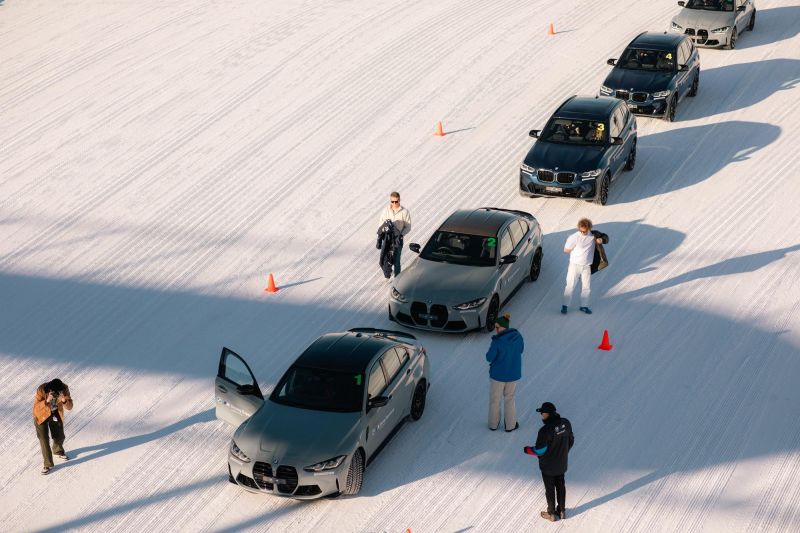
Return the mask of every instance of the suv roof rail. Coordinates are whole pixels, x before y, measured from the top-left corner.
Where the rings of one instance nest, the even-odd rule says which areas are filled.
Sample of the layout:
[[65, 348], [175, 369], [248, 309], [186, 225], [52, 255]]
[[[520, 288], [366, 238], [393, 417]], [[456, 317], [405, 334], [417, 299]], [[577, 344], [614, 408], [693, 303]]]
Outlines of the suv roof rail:
[[378, 336], [382, 336], [386, 337], [393, 336], [407, 338], [414, 340], [417, 340], [415, 336], [411, 334], [400, 331], [366, 327], [350, 328], [348, 331], [354, 333], [361, 333], [372, 334]]

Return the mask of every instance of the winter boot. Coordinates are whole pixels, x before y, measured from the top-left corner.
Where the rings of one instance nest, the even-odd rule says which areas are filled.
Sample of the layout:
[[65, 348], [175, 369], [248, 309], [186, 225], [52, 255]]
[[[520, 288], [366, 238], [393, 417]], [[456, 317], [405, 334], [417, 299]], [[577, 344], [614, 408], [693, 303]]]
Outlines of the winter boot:
[[563, 520], [567, 517], [566, 516], [565, 510], [560, 510], [558, 513], [560, 519]]
[[519, 428], [519, 423], [517, 422], [514, 428], [510, 429], [505, 429], [506, 432], [511, 432]]
[[568, 308], [566, 305], [562, 305], [561, 310], [561, 314], [567, 314]]
[[552, 522], [554, 522], [558, 520], [558, 516], [555, 514], [551, 514], [546, 511], [542, 511], [541, 513], [541, 517]]
[[588, 315], [593, 313], [589, 307], [581, 307], [578, 309]]

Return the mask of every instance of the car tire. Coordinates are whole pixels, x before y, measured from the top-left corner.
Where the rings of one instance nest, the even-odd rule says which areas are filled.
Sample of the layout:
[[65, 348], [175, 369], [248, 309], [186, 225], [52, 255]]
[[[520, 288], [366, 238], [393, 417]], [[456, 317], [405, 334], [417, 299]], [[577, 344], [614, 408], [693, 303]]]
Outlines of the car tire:
[[667, 110], [664, 117], [667, 122], [674, 122], [676, 115], [678, 102], [676, 94], [671, 99]]
[[687, 96], [691, 97], [695, 97], [697, 95], [699, 86], [699, 80], [700, 74], [699, 69], [695, 76], [691, 87], [689, 92], [688, 92]]
[[363, 453], [359, 448], [354, 454], [349, 468], [347, 474], [345, 486], [342, 492], [343, 495], [350, 496], [357, 495], [362, 487], [364, 470], [364, 458]]
[[735, 49], [736, 43], [738, 37], [737, 33], [738, 33], [736, 28], [734, 27], [732, 31], [732, 33], [727, 48], [731, 50]]
[[637, 140], [633, 140], [633, 145], [626, 161], [624, 168], [627, 171], [632, 171], [635, 166], [636, 160]]
[[425, 407], [427, 391], [427, 383], [423, 378], [416, 386], [412, 399], [410, 413], [411, 420], [416, 421], [420, 419], [423, 415]]
[[756, 13], [755, 9], [751, 15], [751, 16], [747, 29], [749, 31], [753, 31], [753, 30], [755, 26], [756, 17]]
[[608, 195], [610, 184], [610, 176], [608, 172], [606, 172], [601, 179], [597, 186], [596, 194], [594, 199], [594, 203], [601, 205], [606, 205], [608, 200]]
[[541, 266], [543, 255], [542, 249], [538, 247], [531, 262], [531, 267], [529, 273], [529, 279], [531, 282], [535, 282], [538, 280], [541, 270]]
[[487, 332], [492, 332], [495, 327], [495, 322], [499, 315], [499, 308], [500, 308], [498, 295], [494, 295], [491, 300], [487, 312], [485, 328]]

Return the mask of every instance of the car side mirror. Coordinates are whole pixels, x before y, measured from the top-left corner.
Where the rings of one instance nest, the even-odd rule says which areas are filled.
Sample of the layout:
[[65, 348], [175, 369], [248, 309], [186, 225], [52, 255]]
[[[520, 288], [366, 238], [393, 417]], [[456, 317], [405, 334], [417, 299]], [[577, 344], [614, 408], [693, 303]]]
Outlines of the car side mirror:
[[391, 398], [391, 396], [377, 396], [368, 400], [368, 407], [371, 408], [383, 407], [383, 406], [387, 405]]
[[747, 8], [743, 5], [742, 5], [738, 7], [737, 10], [738, 11], [742, 12], [746, 10], [744, 9]]
[[685, 7], [685, 1], [681, 1], [683, 0], [679, 1], [678, 0], [677, 4], [682, 7]]
[[687, 71], [689, 68], [689, 66], [684, 64], [685, 65], [680, 65], [679, 70], [682, 71]]
[[611, 58], [607, 60], [607, 64], [612, 66], [616, 65], [617, 59], [615, 58]]
[[612, 137], [610, 141], [610, 144], [615, 145], [619, 145], [623, 144], [623, 139], [620, 137]]
[[530, 137], [534, 138], [538, 138], [540, 133], [540, 130], [530, 130], [529, 135]]
[[510, 264], [516, 262], [519, 256], [512, 254], [505, 256], [501, 258], [500, 263], [500, 265]]
[[420, 244], [416, 243], [411, 243], [409, 246], [409, 248], [412, 252], [419, 253], [420, 253]]

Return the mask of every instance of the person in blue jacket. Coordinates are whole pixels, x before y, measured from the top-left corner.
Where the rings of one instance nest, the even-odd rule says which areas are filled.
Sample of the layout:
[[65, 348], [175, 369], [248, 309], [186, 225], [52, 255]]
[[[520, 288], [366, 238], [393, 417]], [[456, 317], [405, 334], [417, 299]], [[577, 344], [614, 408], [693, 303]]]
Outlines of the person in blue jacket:
[[524, 342], [520, 332], [510, 327], [510, 314], [505, 314], [496, 320], [495, 327], [496, 333], [492, 338], [486, 359], [490, 366], [490, 396], [488, 421], [489, 429], [493, 431], [499, 427], [500, 417], [500, 400], [504, 400], [504, 413], [505, 431], [510, 432], [520, 428], [516, 416], [515, 397], [516, 383], [521, 377], [522, 354], [524, 349]]

